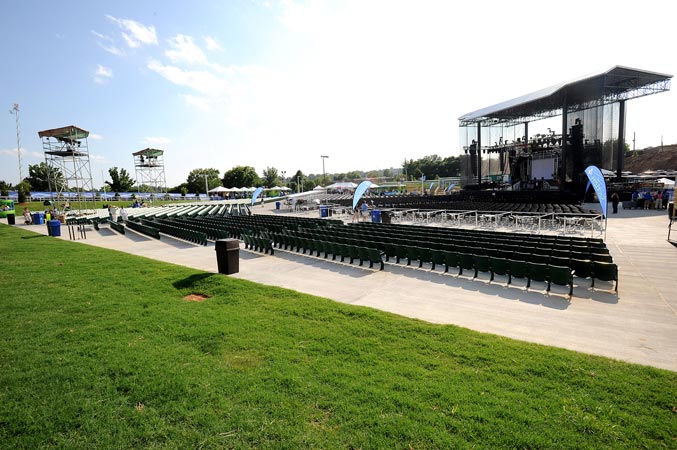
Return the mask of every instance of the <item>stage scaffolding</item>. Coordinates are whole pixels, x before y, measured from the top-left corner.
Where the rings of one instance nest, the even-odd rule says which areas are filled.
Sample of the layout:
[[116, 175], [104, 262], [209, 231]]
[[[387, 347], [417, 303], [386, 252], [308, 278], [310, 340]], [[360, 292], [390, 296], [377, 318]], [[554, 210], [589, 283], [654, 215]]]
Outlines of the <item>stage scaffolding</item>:
[[136, 181], [140, 194], [145, 193], [151, 193], [150, 198], [152, 202], [158, 193], [166, 193], [166, 182], [164, 162], [164, 151], [157, 149], [147, 148], [133, 153]]
[[[48, 167], [48, 181], [51, 201], [56, 202], [54, 206], [59, 209], [68, 202], [71, 206], [71, 210], [78, 210], [83, 213], [94, 211], [94, 190], [87, 139], [89, 132], [72, 125], [59, 128], [41, 131], [37, 133], [42, 140], [45, 161]], [[56, 173], [60, 173], [64, 178], [60, 179], [51, 176]]]
[[513, 189], [561, 189], [582, 193], [587, 182], [583, 171], [589, 164], [612, 171], [620, 178], [625, 154], [625, 101], [669, 90], [672, 76], [620, 66], [616, 66], [605, 72], [560, 84], [466, 114], [459, 118], [462, 169], [461, 182], [465, 187], [472, 186], [479, 187], [500, 180], [509, 181]]

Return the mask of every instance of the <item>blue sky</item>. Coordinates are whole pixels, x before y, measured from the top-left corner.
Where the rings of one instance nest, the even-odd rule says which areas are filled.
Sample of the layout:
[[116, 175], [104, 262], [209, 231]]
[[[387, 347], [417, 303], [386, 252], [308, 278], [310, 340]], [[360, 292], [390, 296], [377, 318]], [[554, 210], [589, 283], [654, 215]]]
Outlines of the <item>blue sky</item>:
[[[133, 173], [132, 153], [145, 147], [164, 148], [168, 186], [178, 185], [193, 168], [214, 167], [223, 172], [237, 165], [253, 165], [260, 174], [268, 165], [287, 172], [322, 173], [322, 155], [327, 155], [326, 172], [399, 167], [405, 158], [417, 158], [434, 153], [444, 156], [459, 154], [457, 118], [462, 114], [576, 77], [623, 65], [672, 74], [677, 73], [677, 60], [672, 55], [677, 40], [663, 2], [598, 2], [569, 1], [559, 13], [546, 3], [533, 1], [464, 3], [444, 1], [275, 1], [241, 0], [219, 1], [118, 1], [114, 2], [5, 0], [0, 18], [0, 55], [4, 64], [0, 76], [0, 107], [19, 103], [24, 177], [28, 166], [44, 160], [37, 131], [73, 124], [92, 132], [89, 143], [95, 187], [101, 185], [101, 171], [117, 165]], [[675, 93], [671, 92], [635, 100], [628, 104], [626, 140], [637, 134], [637, 147], [677, 142], [677, 129], [674, 125]], [[19, 181], [14, 117], [8, 113], [0, 123], [0, 180]], [[562, 32], [553, 18], [560, 15], [570, 29]]]

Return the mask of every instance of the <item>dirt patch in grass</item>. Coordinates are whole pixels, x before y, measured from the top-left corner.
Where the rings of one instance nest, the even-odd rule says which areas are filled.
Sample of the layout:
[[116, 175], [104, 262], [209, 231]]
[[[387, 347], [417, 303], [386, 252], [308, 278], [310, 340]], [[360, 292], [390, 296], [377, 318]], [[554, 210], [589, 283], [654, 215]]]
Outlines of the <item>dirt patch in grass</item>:
[[198, 293], [193, 293], [183, 297], [184, 300], [195, 302], [202, 302], [210, 297], [206, 295]]

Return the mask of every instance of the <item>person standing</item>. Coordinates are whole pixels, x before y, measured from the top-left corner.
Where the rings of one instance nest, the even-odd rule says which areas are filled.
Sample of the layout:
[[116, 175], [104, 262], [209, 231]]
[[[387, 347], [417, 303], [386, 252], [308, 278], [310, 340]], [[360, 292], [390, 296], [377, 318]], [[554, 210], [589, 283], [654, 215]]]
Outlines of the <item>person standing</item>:
[[361, 208], [362, 214], [362, 221], [366, 221], [367, 216], [368, 206], [366, 201], [367, 200], [363, 201]]
[[611, 197], [612, 204], [613, 210], [613, 214], [618, 214], [619, 196], [617, 192], [614, 192]]
[[121, 217], [123, 222], [127, 222], [128, 218], [128, 214], [123, 205], [120, 209], [120, 217]]

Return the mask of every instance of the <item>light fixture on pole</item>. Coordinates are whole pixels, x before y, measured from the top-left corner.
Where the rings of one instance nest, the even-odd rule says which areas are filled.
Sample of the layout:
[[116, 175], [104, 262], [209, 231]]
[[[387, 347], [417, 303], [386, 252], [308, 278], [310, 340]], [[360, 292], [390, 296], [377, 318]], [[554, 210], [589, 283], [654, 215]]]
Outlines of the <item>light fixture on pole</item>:
[[19, 183], [21, 183], [23, 179], [22, 168], [22, 161], [20, 145], [20, 138], [19, 115], [19, 104], [14, 102], [12, 109], [9, 110], [9, 113], [15, 115], [16, 123], [17, 150], [19, 167]]
[[282, 181], [281, 179], [282, 184], [286, 186], [285, 176], [287, 171], [283, 170], [280, 172], [282, 176]]
[[330, 156], [322, 155], [321, 154], [323, 169], [323, 183], [325, 187], [327, 183], [326, 182], [325, 164], [325, 159], [329, 157]]

